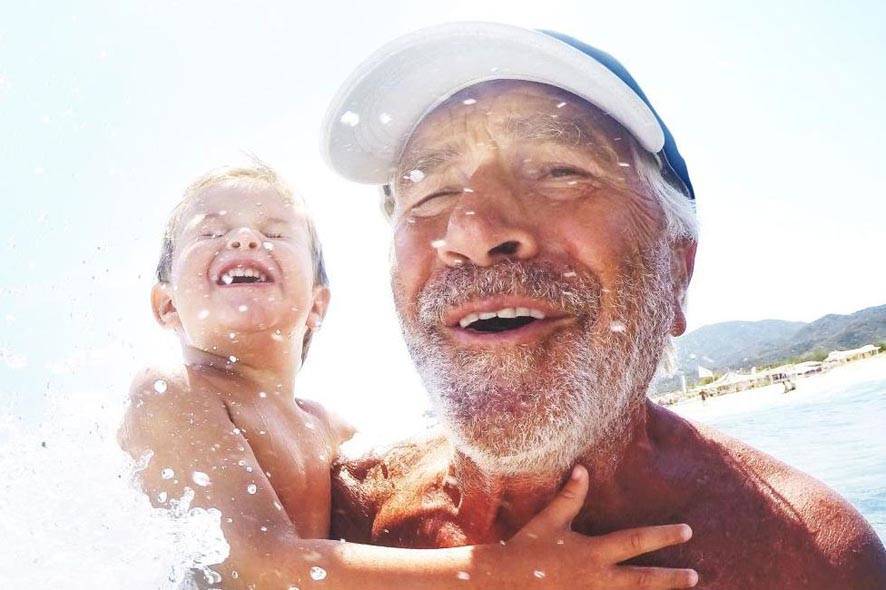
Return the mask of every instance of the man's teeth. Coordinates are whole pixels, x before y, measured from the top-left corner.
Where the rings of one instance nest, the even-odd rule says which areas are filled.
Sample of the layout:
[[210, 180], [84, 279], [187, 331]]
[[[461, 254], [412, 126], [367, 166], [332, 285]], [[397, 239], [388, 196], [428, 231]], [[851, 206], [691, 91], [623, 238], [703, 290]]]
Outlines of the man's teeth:
[[267, 282], [268, 278], [266, 274], [258, 269], [254, 268], [242, 268], [238, 267], [227, 271], [221, 276], [221, 280], [224, 284], [229, 285], [236, 281], [234, 279], [246, 277], [258, 279], [254, 282]]
[[488, 320], [496, 317], [503, 318], [531, 317], [535, 319], [545, 319], [545, 314], [539, 310], [521, 307], [515, 308], [505, 308], [492, 312], [488, 312], [472, 313], [463, 317], [459, 322], [459, 325], [464, 328], [479, 320]]

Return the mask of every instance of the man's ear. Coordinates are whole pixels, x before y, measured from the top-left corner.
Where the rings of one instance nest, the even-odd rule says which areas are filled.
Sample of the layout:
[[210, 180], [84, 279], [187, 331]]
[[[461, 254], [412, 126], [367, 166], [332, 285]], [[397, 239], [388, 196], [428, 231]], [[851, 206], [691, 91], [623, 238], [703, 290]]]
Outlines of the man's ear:
[[151, 293], [151, 300], [154, 316], [157, 322], [165, 328], [175, 329], [180, 327], [180, 319], [177, 310], [174, 305], [171, 292], [172, 289], [170, 283], [158, 282], [153, 287]]
[[694, 269], [695, 257], [697, 249], [697, 243], [694, 239], [686, 238], [681, 238], [672, 243], [671, 273], [673, 284], [673, 298], [672, 302], [674, 314], [674, 320], [671, 332], [671, 336], [679, 336], [685, 332], [687, 323], [685, 312], [687, 291]]
[[331, 295], [330, 289], [326, 286], [322, 285], [318, 285], [313, 288], [313, 300], [306, 323], [306, 327], [312, 331], [318, 329], [321, 325], [327, 311]]

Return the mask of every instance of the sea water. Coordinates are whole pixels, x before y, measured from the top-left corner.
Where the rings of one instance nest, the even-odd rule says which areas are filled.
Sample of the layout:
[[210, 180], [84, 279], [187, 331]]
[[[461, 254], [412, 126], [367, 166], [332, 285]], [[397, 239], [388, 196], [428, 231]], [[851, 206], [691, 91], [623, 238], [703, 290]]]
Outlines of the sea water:
[[782, 386], [775, 386], [674, 406], [675, 411], [686, 418], [707, 424], [821, 480], [848, 500], [872, 525], [881, 539], [886, 539], [886, 371], [873, 370], [863, 371], [858, 376], [836, 368], [833, 375], [823, 375], [799, 380], [794, 391], [784, 394]]

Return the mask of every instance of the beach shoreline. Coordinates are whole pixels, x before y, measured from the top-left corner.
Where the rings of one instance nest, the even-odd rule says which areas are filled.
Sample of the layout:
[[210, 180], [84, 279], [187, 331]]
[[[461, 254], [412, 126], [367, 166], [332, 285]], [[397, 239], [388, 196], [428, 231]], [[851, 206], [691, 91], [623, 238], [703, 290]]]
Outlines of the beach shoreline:
[[822, 372], [794, 378], [790, 380], [797, 386], [795, 391], [785, 392], [783, 382], [708, 397], [704, 401], [700, 396], [698, 390], [688, 392], [685, 397], [670, 404], [662, 404], [679, 413], [708, 405], [738, 405], [741, 400], [750, 400], [777, 393], [795, 396], [832, 387], [843, 387], [847, 384], [886, 378], [886, 351], [873, 356], [840, 364]]

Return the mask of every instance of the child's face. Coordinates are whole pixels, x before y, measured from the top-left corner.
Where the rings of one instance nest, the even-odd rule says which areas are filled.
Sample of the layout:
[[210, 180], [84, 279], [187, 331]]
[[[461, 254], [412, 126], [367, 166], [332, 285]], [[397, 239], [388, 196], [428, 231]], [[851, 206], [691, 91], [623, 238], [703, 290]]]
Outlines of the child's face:
[[170, 278], [170, 294], [180, 326], [191, 345], [201, 348], [225, 349], [242, 335], [264, 331], [300, 337], [308, 324], [320, 320], [311, 313], [315, 294], [309, 238], [303, 212], [284, 200], [273, 188], [222, 186], [209, 187], [192, 200], [182, 213], [175, 242]]

